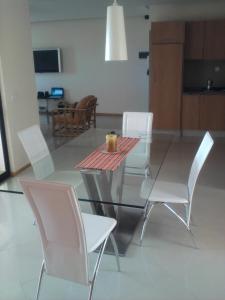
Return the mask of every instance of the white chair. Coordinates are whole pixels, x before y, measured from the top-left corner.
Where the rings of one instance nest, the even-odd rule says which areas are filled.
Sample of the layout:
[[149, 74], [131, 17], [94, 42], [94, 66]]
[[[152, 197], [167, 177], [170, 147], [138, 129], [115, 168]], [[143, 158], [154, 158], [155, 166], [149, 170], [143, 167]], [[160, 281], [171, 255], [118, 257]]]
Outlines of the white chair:
[[39, 126], [38, 125], [34, 125], [30, 127], [25, 129], [18, 132], [18, 135], [24, 148], [31, 163], [32, 164], [40, 160], [46, 156], [51, 154], [50, 153], [48, 147], [41, 131]]
[[[208, 131], [206, 133], [202, 141], [196, 154], [191, 167], [187, 184], [160, 181], [156, 181], [149, 198], [145, 212], [143, 226], [141, 232], [140, 243], [141, 245], [143, 238], [146, 226], [153, 208], [157, 204], [162, 204], [170, 210], [186, 227], [189, 232], [190, 230], [190, 222], [192, 205], [192, 201], [194, 190], [197, 180], [198, 176], [207, 157], [214, 143], [214, 141]], [[179, 204], [184, 205], [186, 214], [185, 218], [178, 214], [170, 205]]]
[[[120, 268], [117, 247], [112, 232], [116, 225], [116, 220], [111, 218], [89, 214], [81, 213], [75, 191], [71, 185], [21, 178], [19, 180], [25, 195], [32, 209], [37, 221], [41, 237], [44, 260], [42, 264], [37, 290], [36, 299], [38, 300], [40, 291], [43, 274], [44, 273], [71, 281], [76, 282], [89, 287], [89, 300], [91, 300], [95, 281], [99, 266], [108, 239], [110, 236], [115, 252], [117, 261], [118, 271]], [[88, 254], [96, 250], [99, 246], [100, 248], [92, 278], [89, 277], [88, 262]]]
[[19, 138], [22, 144], [30, 162], [32, 166], [34, 173], [36, 179], [47, 179], [52, 181], [56, 181], [68, 183], [77, 186], [82, 182], [82, 179], [79, 172], [75, 171], [55, 171], [55, 169], [53, 161], [46, 142], [42, 133], [38, 125], [34, 125], [30, 127], [20, 131], [18, 133]]
[[145, 172], [145, 176], [149, 175], [150, 171], [149, 163], [150, 157], [150, 147], [152, 131], [153, 113], [147, 112], [123, 112], [123, 124], [122, 128], [123, 136], [128, 137], [139, 137], [141, 140], [129, 155], [127, 159], [126, 158], [125, 171], [127, 173], [138, 173], [140, 169]]

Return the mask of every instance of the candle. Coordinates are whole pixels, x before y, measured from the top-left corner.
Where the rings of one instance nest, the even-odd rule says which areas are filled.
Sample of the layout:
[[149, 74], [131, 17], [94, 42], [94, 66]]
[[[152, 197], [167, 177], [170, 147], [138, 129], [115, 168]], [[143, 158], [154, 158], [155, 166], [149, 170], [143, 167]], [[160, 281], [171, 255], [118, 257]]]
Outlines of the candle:
[[117, 135], [113, 132], [112, 132], [106, 135], [106, 150], [109, 152], [116, 152], [117, 150]]

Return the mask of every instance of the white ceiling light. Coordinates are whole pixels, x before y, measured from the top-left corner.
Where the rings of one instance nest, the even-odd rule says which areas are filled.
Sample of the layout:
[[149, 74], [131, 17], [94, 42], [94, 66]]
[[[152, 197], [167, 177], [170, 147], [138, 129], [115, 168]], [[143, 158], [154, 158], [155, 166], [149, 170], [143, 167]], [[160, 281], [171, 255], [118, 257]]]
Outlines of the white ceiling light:
[[114, 1], [113, 5], [107, 7], [107, 11], [106, 32], [105, 57], [105, 61], [110, 61], [127, 60], [127, 53], [126, 38], [125, 29], [124, 18], [123, 7], [118, 5], [117, 1], [115, 0]]

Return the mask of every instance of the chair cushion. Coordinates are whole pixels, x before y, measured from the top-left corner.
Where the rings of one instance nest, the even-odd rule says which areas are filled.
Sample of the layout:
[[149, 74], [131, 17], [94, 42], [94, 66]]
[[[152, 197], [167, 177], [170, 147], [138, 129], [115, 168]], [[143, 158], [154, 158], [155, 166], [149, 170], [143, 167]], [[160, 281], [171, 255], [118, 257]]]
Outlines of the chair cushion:
[[105, 239], [112, 231], [115, 227], [117, 222], [116, 220], [108, 217], [106, 217], [95, 215], [90, 214], [82, 213], [83, 222], [86, 236], [87, 248], [87, 252], [90, 253], [94, 251], [99, 246], [100, 246]]
[[160, 181], [156, 181], [149, 198], [148, 200], [152, 202], [156, 202], [177, 203], [188, 203], [188, 190], [186, 185], [181, 183], [170, 182]]

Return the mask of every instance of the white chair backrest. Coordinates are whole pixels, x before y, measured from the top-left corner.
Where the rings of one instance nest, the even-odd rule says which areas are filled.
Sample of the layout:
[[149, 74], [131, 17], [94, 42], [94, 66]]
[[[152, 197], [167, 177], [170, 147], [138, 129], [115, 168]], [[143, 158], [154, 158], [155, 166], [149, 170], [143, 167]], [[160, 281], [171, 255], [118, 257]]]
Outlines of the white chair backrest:
[[146, 135], [150, 135], [152, 131], [153, 113], [147, 112], [124, 112], [123, 115], [123, 123], [122, 128], [123, 132], [123, 136], [131, 136], [135, 137], [136, 136], [140, 136], [141, 134]]
[[18, 135], [26, 153], [32, 165], [39, 160], [43, 158], [48, 155], [50, 155], [48, 147], [41, 131], [39, 126], [38, 125], [34, 125], [30, 127], [18, 132]]
[[46, 156], [40, 160], [32, 164], [33, 171], [36, 179], [42, 179], [46, 178], [52, 174], [54, 173], [55, 169], [53, 161], [51, 155], [48, 155]]
[[147, 112], [124, 112], [123, 115], [123, 122], [122, 126], [123, 136], [132, 137], [139, 137], [143, 136], [143, 140], [138, 143], [133, 150], [132, 153], [138, 154], [145, 155], [148, 157], [150, 156], [150, 145], [152, 133], [152, 131], [153, 113]]
[[44, 256], [45, 265], [46, 269], [46, 273], [58, 277], [80, 283], [85, 285], [89, 285], [87, 251], [85, 233], [81, 214], [78, 201], [77, 200], [74, 189], [70, 185], [20, 178], [19, 180], [26, 196], [30, 204], [36, 219], [40, 231]]
[[206, 132], [202, 141], [199, 147], [194, 159], [191, 167], [189, 176], [188, 180], [188, 184], [189, 200], [192, 201], [192, 198], [196, 182], [199, 174], [208, 155], [214, 143], [214, 142], [209, 132]]

